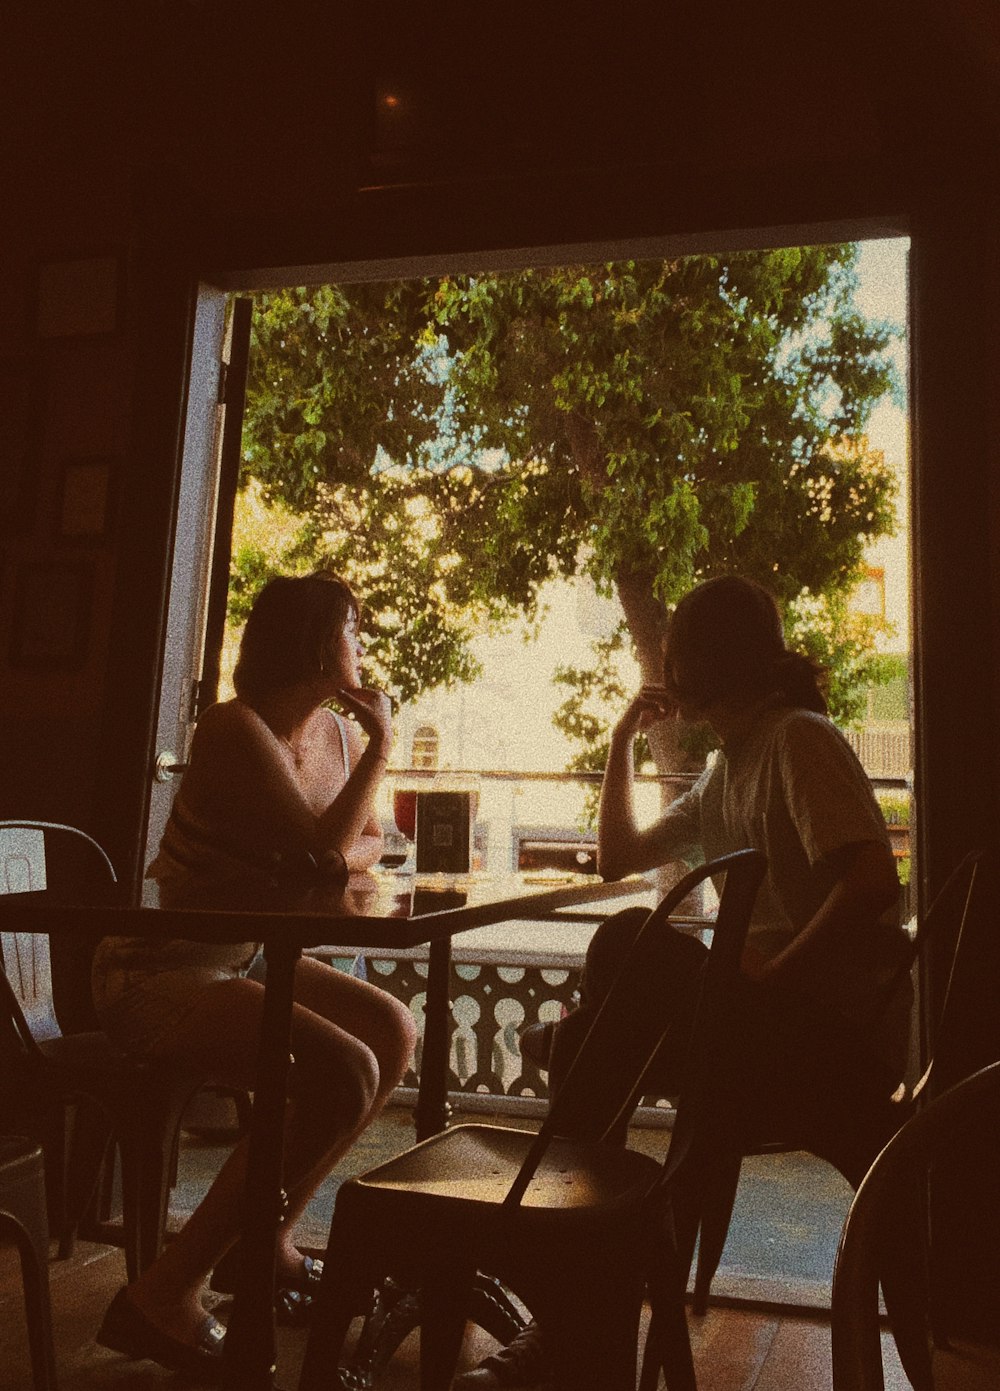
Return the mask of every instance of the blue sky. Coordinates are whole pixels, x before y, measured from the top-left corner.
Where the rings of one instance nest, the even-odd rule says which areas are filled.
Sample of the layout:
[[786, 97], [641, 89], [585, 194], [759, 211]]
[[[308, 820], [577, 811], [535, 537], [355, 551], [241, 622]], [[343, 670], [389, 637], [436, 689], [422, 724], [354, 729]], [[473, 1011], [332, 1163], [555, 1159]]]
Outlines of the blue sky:
[[[862, 242], [858, 266], [859, 288], [855, 298], [860, 310], [869, 317], [887, 321], [902, 329], [907, 325], [907, 273], [908, 239]], [[905, 409], [886, 401], [874, 412], [870, 432], [873, 442], [902, 465], [905, 461], [907, 445]], [[907, 378], [906, 343], [902, 342], [895, 346], [895, 355], [900, 378], [905, 387]]]

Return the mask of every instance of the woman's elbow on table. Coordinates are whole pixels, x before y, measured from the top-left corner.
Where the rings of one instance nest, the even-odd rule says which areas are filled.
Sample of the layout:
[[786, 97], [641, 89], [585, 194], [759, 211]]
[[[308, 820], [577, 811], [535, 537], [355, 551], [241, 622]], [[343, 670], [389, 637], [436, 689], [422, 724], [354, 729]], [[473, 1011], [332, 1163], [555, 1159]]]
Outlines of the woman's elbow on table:
[[632, 871], [633, 867], [628, 863], [628, 856], [620, 845], [599, 846], [597, 852], [597, 872], [606, 881], [615, 881], [623, 878]]

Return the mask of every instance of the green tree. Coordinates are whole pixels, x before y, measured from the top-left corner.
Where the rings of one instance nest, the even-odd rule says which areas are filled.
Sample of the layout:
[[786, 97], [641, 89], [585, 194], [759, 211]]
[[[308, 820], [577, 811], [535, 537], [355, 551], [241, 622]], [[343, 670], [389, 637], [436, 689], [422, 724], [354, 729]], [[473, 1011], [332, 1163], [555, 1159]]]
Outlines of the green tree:
[[406, 698], [443, 681], [473, 679], [477, 669], [466, 647], [476, 608], [469, 585], [450, 573], [459, 559], [447, 552], [439, 513], [446, 504], [435, 465], [445, 398], [444, 379], [426, 309], [427, 286], [419, 283], [285, 290], [260, 297], [254, 316], [243, 442], [242, 484], [256, 483], [264, 503], [278, 504], [302, 519], [296, 539], [273, 553], [254, 543], [235, 552], [230, 595], [230, 621], [241, 624], [258, 589], [273, 572], [327, 566], [346, 576], [366, 599], [375, 669]]
[[[893, 529], [895, 484], [890, 467], [864, 436], [871, 408], [893, 387], [888, 328], [863, 320], [853, 308], [855, 247], [828, 246], [455, 277], [393, 285], [282, 292], [262, 298], [257, 315], [246, 427], [246, 473], [259, 478], [265, 494], [304, 516], [293, 560], [330, 562], [356, 580], [371, 604], [377, 657], [404, 694], [473, 673], [466, 642], [473, 623], [534, 615], [546, 580], [583, 573], [621, 601], [626, 636], [645, 679], [657, 680], [667, 608], [698, 578], [735, 571], [767, 582], [787, 608], [788, 623], [828, 653], [846, 691], [872, 662], [871, 634], [848, 629], [844, 599], [857, 578], [865, 542]], [[594, 755], [606, 734], [606, 719], [586, 717], [585, 701], [612, 654], [596, 650], [591, 667], [563, 673], [572, 693], [563, 718]], [[661, 769], [676, 768], [685, 756], [664, 728], [651, 749]]]

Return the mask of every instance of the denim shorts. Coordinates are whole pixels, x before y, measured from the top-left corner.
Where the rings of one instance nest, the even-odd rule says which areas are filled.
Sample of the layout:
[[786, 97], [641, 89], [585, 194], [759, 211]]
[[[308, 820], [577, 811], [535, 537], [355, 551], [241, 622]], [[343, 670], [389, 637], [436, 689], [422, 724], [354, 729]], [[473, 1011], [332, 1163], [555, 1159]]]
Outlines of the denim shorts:
[[102, 1028], [117, 1047], [133, 1057], [163, 1060], [170, 1058], [172, 1041], [200, 1000], [204, 989], [221, 981], [244, 978], [254, 965], [256, 954], [243, 963], [187, 966], [163, 970], [135, 969], [96, 956], [92, 978], [94, 1004]]

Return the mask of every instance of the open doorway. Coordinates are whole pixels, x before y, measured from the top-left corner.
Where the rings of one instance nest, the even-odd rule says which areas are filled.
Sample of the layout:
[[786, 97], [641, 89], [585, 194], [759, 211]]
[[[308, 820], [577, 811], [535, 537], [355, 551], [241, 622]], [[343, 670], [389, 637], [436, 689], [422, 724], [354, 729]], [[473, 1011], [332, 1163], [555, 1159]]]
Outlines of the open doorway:
[[[380, 271], [256, 295], [235, 528], [216, 537], [216, 554], [233, 557], [223, 602], [230, 610], [229, 651], [247, 604], [269, 573], [327, 564], [347, 574], [369, 604], [371, 668], [400, 697], [400, 740], [388, 788], [423, 777], [478, 779], [481, 859], [514, 864], [534, 853], [539, 872], [587, 869], [593, 796], [610, 724], [632, 688], [655, 668], [661, 632], [652, 618], [695, 578], [727, 567], [768, 579], [787, 601], [790, 627], [836, 672], [837, 716], [870, 771], [896, 835], [901, 875], [908, 880], [912, 817], [907, 430], [906, 244], [889, 241], [680, 258], [657, 256], [572, 261], [539, 255], [529, 265], [384, 281]], [[655, 815], [663, 791], [691, 779], [707, 750], [695, 742], [678, 748], [649, 747], [643, 760], [648, 815]], [[454, 1059], [458, 1092], [497, 1041], [470, 1029]], [[662, 310], [660, 374], [649, 371], [636, 330]], [[646, 587], [628, 586], [620, 561], [634, 543]], [[753, 399], [754, 363], [769, 361], [778, 384]], [[801, 304], [779, 307], [782, 269], [802, 286]], [[802, 307], [830, 289], [830, 318]], [[397, 831], [388, 794], [381, 811], [390, 837]], [[227, 694], [228, 659], [222, 656], [219, 692]], [[353, 438], [340, 403], [353, 400]], [[591, 327], [611, 305], [603, 337]], [[785, 536], [800, 539], [799, 555], [781, 544]]]

